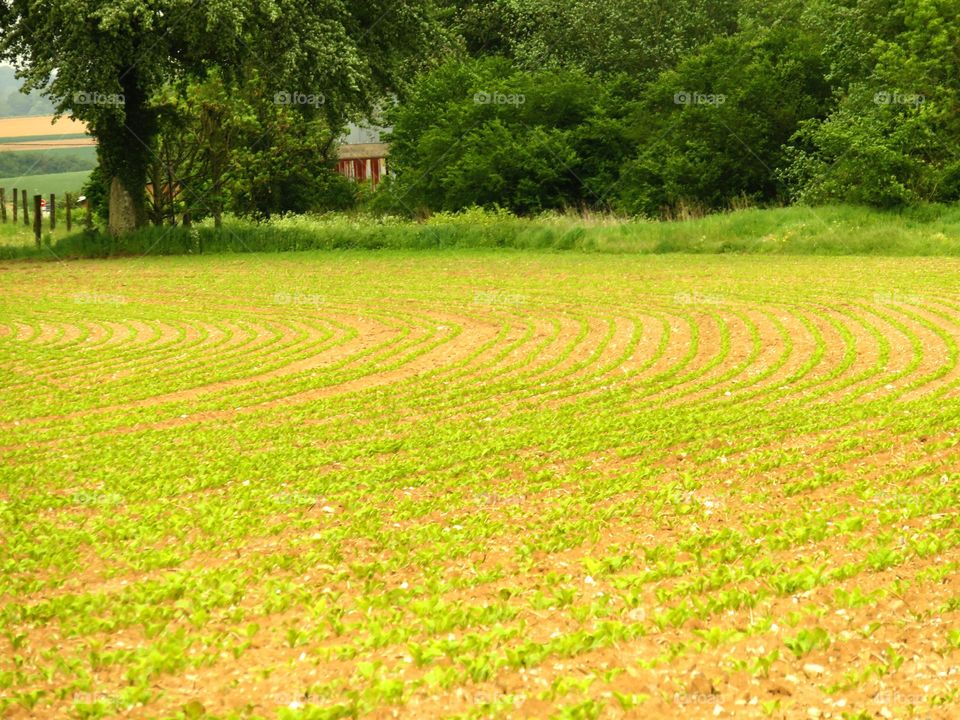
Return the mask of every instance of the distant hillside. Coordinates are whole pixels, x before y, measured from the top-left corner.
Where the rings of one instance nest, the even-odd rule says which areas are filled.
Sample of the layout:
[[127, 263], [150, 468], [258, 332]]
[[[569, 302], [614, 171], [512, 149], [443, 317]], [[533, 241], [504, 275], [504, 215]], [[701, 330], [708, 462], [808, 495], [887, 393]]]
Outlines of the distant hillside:
[[34, 115], [51, 115], [55, 111], [51, 102], [36, 92], [26, 96], [20, 92], [21, 82], [16, 79], [14, 69], [6, 65], [0, 65], [0, 117], [12, 117]]
[[96, 165], [96, 148], [94, 140], [87, 135], [85, 125], [70, 118], [60, 118], [55, 124], [51, 115], [26, 117], [0, 117], [0, 177], [13, 178], [38, 175], [49, 176], [60, 173], [72, 173], [92, 170]]
[[13, 177], [33, 175], [45, 175], [68, 172], [85, 171], [91, 170], [96, 164], [95, 149], [90, 147], [88, 152], [40, 151], [8, 153], [0, 153], [0, 177]]

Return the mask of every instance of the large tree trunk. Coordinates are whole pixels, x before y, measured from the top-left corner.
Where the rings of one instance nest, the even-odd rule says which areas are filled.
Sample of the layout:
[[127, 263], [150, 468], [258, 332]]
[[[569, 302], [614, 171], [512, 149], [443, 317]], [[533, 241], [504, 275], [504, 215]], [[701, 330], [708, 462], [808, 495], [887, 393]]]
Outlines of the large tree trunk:
[[145, 224], [145, 214], [142, 202], [137, 203], [134, 197], [123, 185], [119, 177], [112, 177], [109, 201], [109, 230], [111, 235], [118, 236], [132, 231]]
[[157, 129], [156, 110], [149, 107], [147, 93], [141, 86], [136, 68], [132, 68], [119, 78], [123, 94], [122, 107], [103, 113], [95, 128], [98, 141], [98, 156], [102, 167], [111, 179], [109, 202], [109, 231], [114, 237], [147, 225], [149, 216], [146, 199], [146, 187]]

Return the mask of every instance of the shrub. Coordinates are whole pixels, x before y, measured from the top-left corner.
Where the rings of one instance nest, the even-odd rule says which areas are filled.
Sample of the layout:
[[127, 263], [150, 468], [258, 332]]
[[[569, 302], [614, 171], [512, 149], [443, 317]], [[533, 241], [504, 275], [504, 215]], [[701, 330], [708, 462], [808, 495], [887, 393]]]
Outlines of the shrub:
[[595, 141], [605, 118], [602, 112], [605, 86], [581, 71], [569, 70], [522, 72], [504, 58], [488, 58], [480, 60], [452, 60], [419, 80], [410, 98], [392, 112], [391, 163], [397, 178], [378, 200], [379, 208], [411, 214], [427, 211], [455, 211], [473, 206], [502, 207], [524, 214], [573, 206], [590, 205], [597, 201], [590, 181], [602, 176], [610, 162], [609, 147]]
[[651, 216], [682, 216], [684, 208], [725, 209], [734, 204], [777, 201], [787, 194], [775, 171], [786, 163], [783, 147], [804, 120], [826, 114], [831, 90], [823, 78], [825, 70], [815, 41], [792, 30], [761, 31], [755, 38], [751, 32], [712, 41], [673, 70], [662, 74], [649, 88], [645, 99], [636, 105], [631, 124], [640, 152], [625, 168], [619, 187], [619, 205], [624, 211]]

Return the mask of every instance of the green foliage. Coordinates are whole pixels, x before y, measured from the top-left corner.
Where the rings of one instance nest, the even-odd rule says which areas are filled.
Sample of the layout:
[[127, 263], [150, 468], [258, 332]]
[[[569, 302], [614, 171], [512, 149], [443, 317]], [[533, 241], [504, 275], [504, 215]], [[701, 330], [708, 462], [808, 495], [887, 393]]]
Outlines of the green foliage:
[[689, 51], [716, 35], [733, 31], [736, 27], [739, 0], [680, 0], [668, 3], [651, 0], [624, 3], [617, 0], [475, 0], [451, 5], [457, 10], [450, 13], [449, 25], [464, 39], [467, 50], [475, 56], [497, 54], [510, 57], [527, 70], [535, 71], [546, 66], [556, 68], [577, 68], [588, 73], [609, 76], [624, 74], [639, 80], [650, 80], [659, 72], [672, 66]]
[[629, 127], [639, 149], [638, 158], [626, 165], [618, 189], [620, 207], [630, 212], [656, 216], [686, 204], [720, 210], [743, 198], [762, 203], [781, 200], [785, 197], [774, 173], [785, 164], [783, 147], [804, 120], [822, 115], [827, 110], [830, 88], [822, 78], [825, 70], [816, 38], [797, 33], [795, 28], [780, 28], [715, 40], [654, 81], [630, 117]]
[[252, 3], [230, 0], [190, 5], [174, 0], [148, 3], [140, 0], [119, 4], [105, 0], [61, 0], [46, 2], [14, 0], [0, 4], [0, 58], [13, 62], [22, 71], [28, 90], [43, 89], [60, 110], [86, 122], [99, 143], [100, 162], [108, 176], [117, 178], [133, 197], [138, 225], [147, 220], [143, 192], [162, 116], [154, 100], [172, 89], [180, 94], [185, 80], [202, 80], [218, 69], [224, 86], [232, 89], [256, 73], [263, 79], [270, 99], [281, 93], [323, 96], [323, 111], [335, 128], [349, 115], [371, 109], [384, 93], [402, 88], [406, 74], [428, 56], [433, 29], [432, 6], [410, 1], [350, 2], [331, 7], [285, 0]]
[[[956, 52], [960, 19], [956, 4], [930, 0], [779, 0], [773, 3], [748, 0], [726, 3], [613, 3], [606, 0], [486, 0], [450, 12], [447, 21], [474, 58], [495, 52], [511, 58], [513, 64], [485, 74], [476, 63], [448, 62], [446, 92], [440, 90], [442, 72], [423, 77], [413, 95], [414, 108], [397, 113], [401, 162], [412, 171], [403, 177], [391, 208], [406, 197], [431, 210], [499, 204], [524, 213], [565, 204], [612, 207], [653, 217], [705, 212], [749, 203], [846, 202], [888, 207], [960, 200], [960, 64]], [[551, 86], [558, 75], [578, 71], [594, 79], [579, 139], [562, 134], [563, 118], [500, 112], [483, 117], [466, 104], [458, 89], [477, 89], [477, 80], [506, 91]], [[580, 181], [573, 187], [564, 186], [563, 168]], [[517, 161], [531, 147], [533, 157]]]
[[960, 117], [955, 110], [960, 102], [960, 60], [955, 49], [960, 43], [960, 8], [956, 4], [927, 0], [856, 0], [835, 8], [821, 7], [820, 23], [837, 20], [828, 49], [832, 63], [831, 76], [838, 85], [841, 99], [827, 118], [805, 124], [793, 141], [791, 165], [783, 175], [792, 185], [796, 199], [814, 203], [837, 200], [887, 207], [930, 201], [954, 201], [960, 199]]
[[110, 178], [102, 166], [97, 166], [89, 175], [81, 190], [81, 194], [85, 196], [94, 216], [106, 221], [109, 217], [109, 206]]
[[323, 116], [306, 117], [283, 106], [264, 101], [261, 96], [243, 115], [245, 122], [229, 148], [224, 187], [229, 206], [237, 215], [268, 218], [275, 214], [312, 212], [349, 209], [356, 204], [360, 188], [352, 181], [336, 173], [333, 168], [336, 158], [336, 142], [341, 128], [330, 124]]
[[[0, 240], [6, 230], [13, 233], [5, 248], [0, 243], [0, 253], [18, 257], [31, 255], [45, 258], [102, 257], [116, 255], [281, 252], [310, 250], [480, 248], [569, 251], [621, 254], [710, 254], [912, 256], [960, 256], [960, 209], [941, 206], [895, 213], [850, 207], [755, 209], [711, 215], [697, 220], [668, 222], [632, 221], [547, 214], [532, 218], [518, 218], [505, 209], [489, 210], [474, 207], [460, 213], [437, 212], [424, 222], [412, 222], [400, 217], [355, 215], [285, 216], [258, 223], [227, 217], [219, 230], [210, 219], [191, 228], [150, 227], [118, 240], [98, 233], [65, 235], [60, 223], [52, 250], [36, 250], [29, 227], [0, 225]], [[785, 487], [785, 492], [804, 492], [830, 478], [808, 478]]]
[[590, 186], [610, 161], [610, 147], [593, 142], [604, 127], [603, 109], [605, 89], [584, 73], [574, 70], [523, 72], [502, 57], [472, 61], [453, 60], [423, 77], [409, 97], [392, 112], [391, 165], [398, 178], [381, 204], [391, 203], [396, 210], [410, 212], [422, 206], [433, 210], [456, 210], [475, 205], [490, 207], [498, 205], [523, 213], [596, 203], [599, 196]]
[[44, 152], [35, 151], [33, 152], [0, 152], [0, 177], [17, 177], [55, 174], [91, 170], [94, 165], [89, 159], [70, 153], [44, 151]]
[[169, 92], [155, 102], [161, 117], [157, 151], [151, 163], [149, 175], [152, 187], [167, 190], [152, 194], [151, 218], [156, 225], [176, 225], [182, 215], [188, 213], [195, 222], [212, 216], [218, 223], [228, 209], [238, 215], [265, 218], [275, 214], [348, 209], [357, 203], [359, 187], [333, 171], [339, 126], [331, 126], [329, 116], [314, 106], [300, 109], [277, 102], [256, 71], [240, 85], [227, 89], [219, 73], [212, 73], [203, 81], [189, 84], [181, 94]]
[[520, 19], [521, 8], [518, 3], [505, 2], [501, 0], [463, 0], [459, 2], [441, 2], [440, 20], [453, 36], [454, 42], [459, 41], [471, 56], [497, 55], [509, 56]]
[[[682, 216], [753, 204], [845, 202], [889, 208], [960, 200], [960, 58], [960, 9], [941, 0], [740, 0], [625, 3], [606, 0], [482, 0], [377, 6], [348, 2], [329, 18], [325, 10], [280, 0], [250, 6], [234, 1], [187, 8], [173, 2], [114, 6], [99, 2], [33, 3], [17, 0], [3, 4], [0, 55], [18, 64], [28, 91], [45, 90], [62, 110], [88, 122], [99, 139], [103, 172], [137, 191], [147, 177], [153, 187], [178, 187], [177, 197], [142, 208], [155, 223], [175, 224], [182, 213], [219, 219], [228, 211], [261, 219], [283, 213], [354, 208], [360, 201], [376, 212], [424, 217], [433, 212], [499, 206], [524, 214], [571, 207], [620, 211], [652, 217]], [[391, 102], [394, 98], [392, 176], [377, 194], [345, 183], [331, 172], [334, 139], [346, 122]], [[311, 106], [277, 104], [277, 93], [323, 98]], [[89, 97], [122, 98], [122, 102], [88, 102]]]

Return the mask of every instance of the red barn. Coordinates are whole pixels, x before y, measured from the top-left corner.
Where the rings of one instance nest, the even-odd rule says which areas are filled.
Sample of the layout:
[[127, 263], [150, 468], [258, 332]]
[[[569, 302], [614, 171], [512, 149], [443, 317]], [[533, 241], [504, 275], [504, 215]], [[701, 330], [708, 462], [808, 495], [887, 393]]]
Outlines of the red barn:
[[351, 125], [347, 134], [343, 139], [338, 150], [337, 172], [358, 182], [370, 182], [375, 188], [387, 173], [387, 158], [389, 154], [389, 146], [381, 140], [381, 134], [387, 132], [387, 129], [378, 127], [363, 127]]

